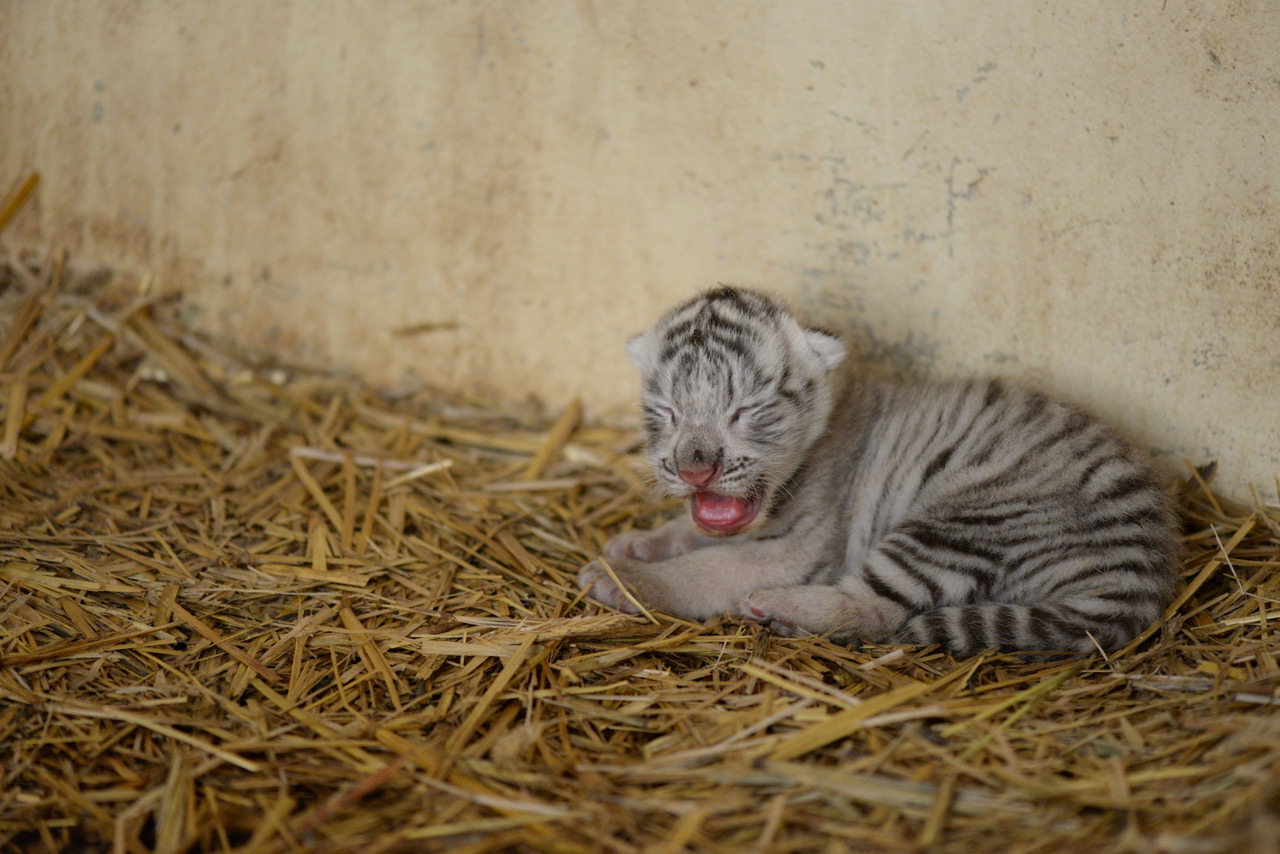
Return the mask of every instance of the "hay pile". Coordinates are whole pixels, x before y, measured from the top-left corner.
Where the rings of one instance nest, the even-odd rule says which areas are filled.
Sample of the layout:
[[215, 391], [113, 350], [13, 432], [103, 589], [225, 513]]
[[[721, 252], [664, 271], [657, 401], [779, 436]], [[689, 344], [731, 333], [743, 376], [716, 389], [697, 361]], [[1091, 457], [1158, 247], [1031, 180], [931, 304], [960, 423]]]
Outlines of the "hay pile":
[[1186, 590], [1165, 626], [1112, 660], [1030, 663], [991, 653], [958, 662], [934, 652], [886, 647], [851, 650], [816, 639], [784, 639], [734, 620], [708, 626], [619, 615], [580, 600], [574, 574], [612, 531], [658, 518], [632, 487], [633, 433], [576, 427], [577, 414], [514, 417], [438, 396], [387, 400], [357, 382], [284, 370], [211, 347], [182, 328], [173, 301], [131, 283], [72, 273], [61, 264], [7, 261], [0, 278], [0, 849], [18, 851], [451, 851], [1064, 851], [1159, 852], [1275, 851], [1280, 830], [1280, 667], [1280, 512], [1228, 503], [1194, 483], [1185, 501], [1189, 549]]

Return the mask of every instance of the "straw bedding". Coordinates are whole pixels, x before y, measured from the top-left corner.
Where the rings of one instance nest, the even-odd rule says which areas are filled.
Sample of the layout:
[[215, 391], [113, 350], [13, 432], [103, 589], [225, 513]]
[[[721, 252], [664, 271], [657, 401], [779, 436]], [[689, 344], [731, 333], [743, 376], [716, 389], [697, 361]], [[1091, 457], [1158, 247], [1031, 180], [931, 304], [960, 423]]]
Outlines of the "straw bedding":
[[1280, 510], [1225, 501], [1194, 476], [1183, 495], [1187, 534], [1186, 588], [1161, 627], [1111, 659], [1030, 662], [989, 652], [960, 662], [931, 650], [837, 646], [819, 638], [785, 639], [736, 620], [707, 625], [610, 612], [578, 596], [574, 573], [615, 530], [650, 523], [671, 509], [645, 504], [633, 473], [637, 434], [579, 425], [579, 413], [504, 412], [435, 393], [386, 398], [357, 381], [292, 370], [206, 343], [181, 325], [178, 301], [135, 282], [76, 272], [59, 262], [8, 259], [0, 274], [0, 850], [21, 851], [365, 851], [965, 851], [1262, 852], [1280, 850], [1280, 633]]

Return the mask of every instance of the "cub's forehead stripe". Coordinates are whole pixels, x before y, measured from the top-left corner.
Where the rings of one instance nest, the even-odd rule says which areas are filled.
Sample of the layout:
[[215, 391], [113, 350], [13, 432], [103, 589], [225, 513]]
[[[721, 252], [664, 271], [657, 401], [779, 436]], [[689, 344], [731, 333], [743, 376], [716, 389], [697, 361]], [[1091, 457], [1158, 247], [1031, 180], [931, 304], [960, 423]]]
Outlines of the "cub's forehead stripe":
[[660, 359], [665, 363], [674, 364], [674, 374], [690, 374], [703, 367], [721, 369], [731, 373], [735, 367], [751, 375], [763, 374], [758, 352], [746, 342], [735, 338], [718, 337], [703, 337], [701, 344], [696, 346], [683, 341], [670, 344], [661, 351]]
[[691, 316], [670, 319], [658, 324], [663, 330], [663, 338], [669, 340], [685, 337], [699, 330], [705, 332], [720, 331], [747, 336], [754, 336], [759, 332], [752, 324], [752, 317], [736, 316], [713, 310], [713, 306], [708, 306], [703, 310]]

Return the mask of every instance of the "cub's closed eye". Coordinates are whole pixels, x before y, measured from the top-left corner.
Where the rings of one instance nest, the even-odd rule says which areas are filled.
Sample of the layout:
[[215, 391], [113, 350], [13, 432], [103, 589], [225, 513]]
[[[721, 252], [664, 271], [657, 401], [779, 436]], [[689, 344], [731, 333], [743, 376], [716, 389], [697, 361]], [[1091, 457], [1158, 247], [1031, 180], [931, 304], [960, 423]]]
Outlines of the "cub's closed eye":
[[736, 424], [744, 416], [754, 411], [757, 408], [754, 406], [743, 406], [734, 411], [730, 419], [730, 424]]

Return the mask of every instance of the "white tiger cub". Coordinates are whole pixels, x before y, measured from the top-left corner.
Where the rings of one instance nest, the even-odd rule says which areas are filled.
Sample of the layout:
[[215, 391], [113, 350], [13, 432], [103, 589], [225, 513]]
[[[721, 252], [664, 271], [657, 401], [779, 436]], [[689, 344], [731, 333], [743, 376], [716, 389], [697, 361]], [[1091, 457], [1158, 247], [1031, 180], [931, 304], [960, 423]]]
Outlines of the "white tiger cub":
[[[959, 655], [990, 648], [1084, 652], [1119, 649], [1159, 617], [1175, 593], [1180, 542], [1170, 500], [1148, 461], [1104, 425], [1070, 407], [999, 380], [898, 385], [853, 378], [834, 394], [830, 374], [846, 353], [838, 338], [824, 331], [802, 328], [781, 304], [760, 292], [721, 287], [677, 306], [627, 346], [643, 377], [642, 409], [650, 462], [662, 489], [688, 499], [690, 513], [650, 531], [625, 533], [608, 542], [602, 557], [632, 595], [646, 606], [696, 620], [725, 613], [845, 640], [938, 644]], [[597, 559], [581, 568], [579, 582], [592, 598], [626, 612], [637, 610]]]

